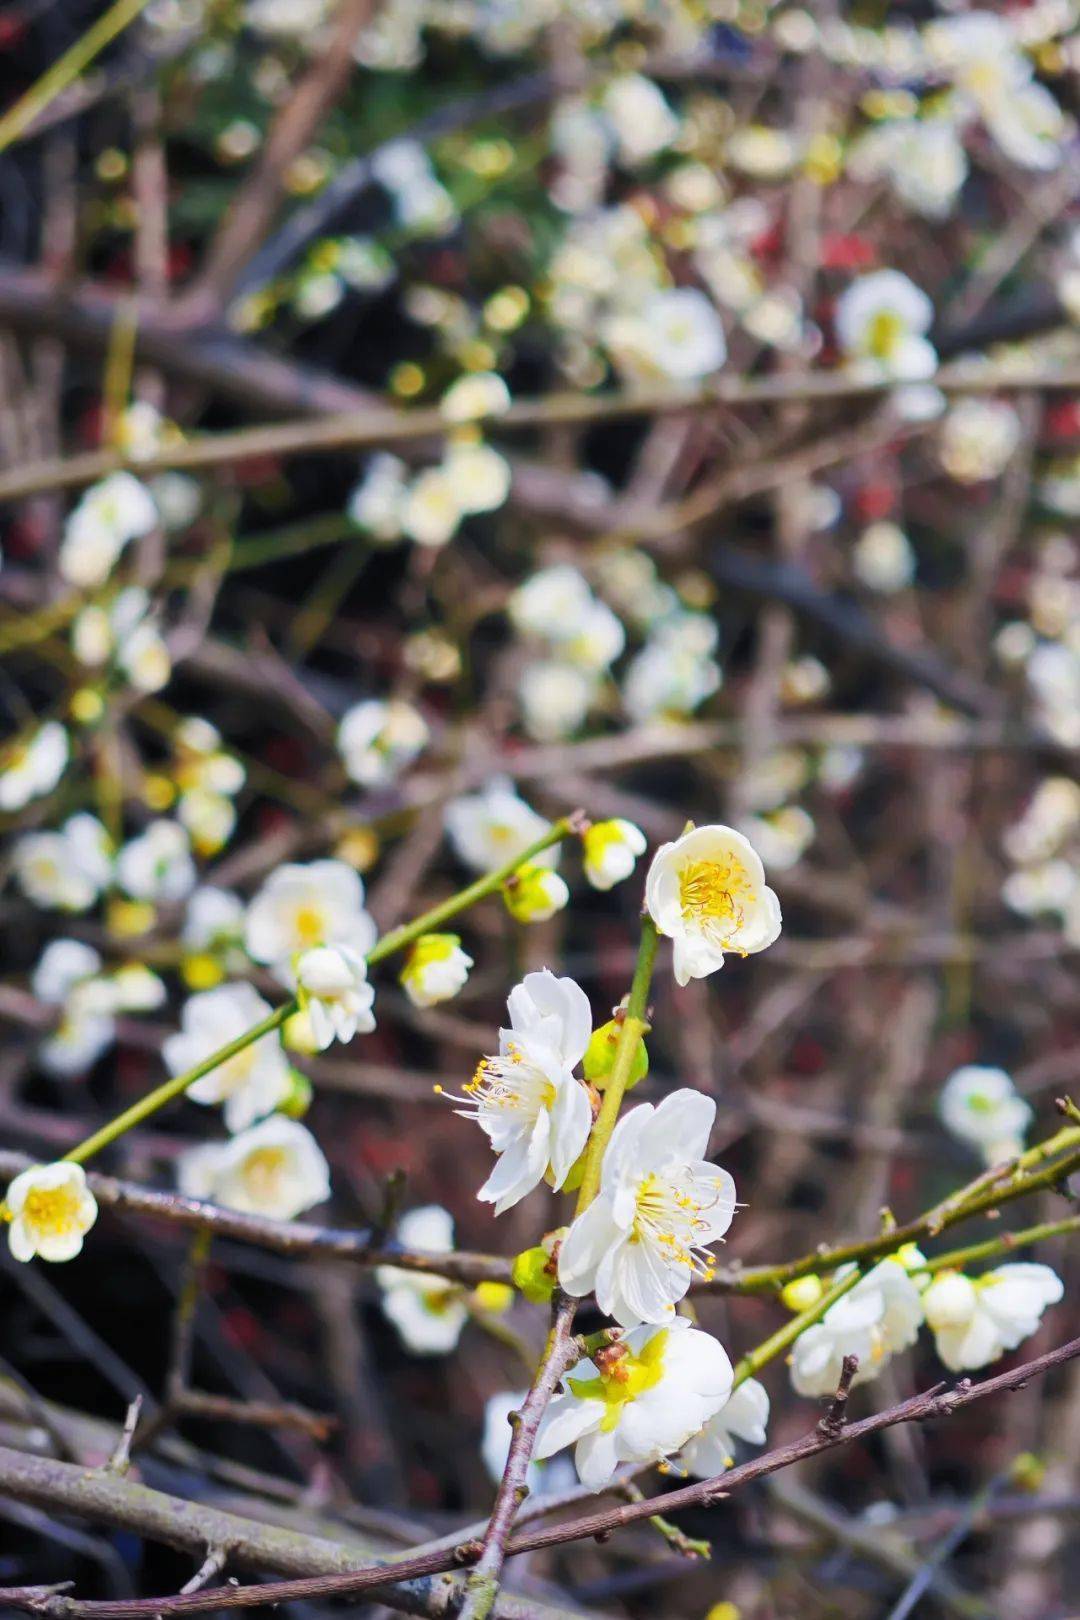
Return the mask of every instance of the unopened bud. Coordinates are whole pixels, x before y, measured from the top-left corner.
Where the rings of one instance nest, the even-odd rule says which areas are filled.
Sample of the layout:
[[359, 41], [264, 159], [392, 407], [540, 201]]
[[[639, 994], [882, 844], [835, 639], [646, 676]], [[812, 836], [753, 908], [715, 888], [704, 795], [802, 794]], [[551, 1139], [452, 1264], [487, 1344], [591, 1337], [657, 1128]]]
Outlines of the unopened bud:
[[785, 1307], [797, 1314], [813, 1307], [821, 1298], [824, 1290], [821, 1278], [816, 1274], [809, 1274], [789, 1282], [781, 1292], [780, 1298]]
[[[623, 1027], [621, 1020], [612, 1019], [593, 1032], [583, 1059], [583, 1071], [586, 1079], [600, 1090], [604, 1090], [610, 1078]], [[648, 1073], [649, 1061], [644, 1041], [638, 1039], [627, 1084], [628, 1090], [640, 1082]]]

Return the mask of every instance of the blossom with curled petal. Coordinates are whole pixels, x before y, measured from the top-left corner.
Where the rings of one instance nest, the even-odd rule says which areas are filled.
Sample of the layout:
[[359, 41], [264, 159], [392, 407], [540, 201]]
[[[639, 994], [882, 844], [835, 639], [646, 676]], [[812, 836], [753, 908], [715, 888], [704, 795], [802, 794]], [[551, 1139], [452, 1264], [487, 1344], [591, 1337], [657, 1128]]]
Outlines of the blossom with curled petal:
[[369, 1032], [376, 1027], [373, 1013], [374, 989], [367, 981], [367, 966], [364, 958], [347, 946], [320, 946], [299, 955], [296, 964], [297, 992], [301, 1010], [307, 1014], [313, 1037], [322, 1051], [335, 1040], [348, 1042], [360, 1031]]
[[763, 864], [747, 838], [734, 829], [718, 824], [694, 828], [656, 851], [646, 881], [646, 906], [659, 932], [674, 939], [674, 975], [681, 985], [722, 968], [725, 953], [753, 954], [774, 943], [781, 930], [781, 914], [777, 895], [766, 885]]
[[944, 1271], [935, 1276], [921, 1299], [927, 1323], [934, 1334], [936, 1351], [944, 1363], [953, 1371], [978, 1369], [994, 1361], [1036, 1332], [1046, 1307], [1063, 1299], [1063, 1280], [1049, 1267], [1035, 1263], [1014, 1263], [973, 1279], [957, 1271]]

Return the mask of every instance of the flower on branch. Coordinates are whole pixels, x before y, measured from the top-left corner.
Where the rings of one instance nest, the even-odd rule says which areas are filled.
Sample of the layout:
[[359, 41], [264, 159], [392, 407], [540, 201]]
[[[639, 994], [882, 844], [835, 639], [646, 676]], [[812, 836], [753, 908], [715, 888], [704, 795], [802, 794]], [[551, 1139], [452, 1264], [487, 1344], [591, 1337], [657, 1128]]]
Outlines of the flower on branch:
[[[195, 1102], [208, 1105], [223, 1103], [225, 1124], [230, 1131], [238, 1133], [272, 1110], [290, 1094], [289, 1064], [277, 1033], [272, 1031], [255, 1040], [187, 1088], [187, 1095]], [[165, 1064], [176, 1076], [195, 1066], [266, 1018], [272, 1009], [250, 984], [241, 983], [222, 986], [190, 997], [183, 1010], [181, 1031], [167, 1038], [162, 1047]]]
[[328, 859], [305, 864], [285, 864], [271, 874], [250, 904], [245, 925], [245, 946], [253, 960], [270, 965], [279, 979], [290, 986], [294, 981], [294, 960], [298, 954], [323, 945], [346, 946], [359, 955], [367, 955], [377, 937], [374, 921], [364, 907], [364, 885], [358, 873], [343, 861]]
[[[383, 1292], [383, 1309], [395, 1326], [409, 1350], [418, 1355], [448, 1354], [455, 1347], [469, 1314], [464, 1292], [460, 1286], [438, 1275], [385, 1265], [377, 1268], [376, 1279]], [[448, 1211], [436, 1204], [412, 1210], [402, 1218], [398, 1228], [398, 1240], [405, 1249], [425, 1251], [433, 1255], [451, 1253], [454, 1245], [453, 1221]]]
[[774, 891], [766, 885], [763, 864], [747, 839], [736, 830], [722, 825], [709, 825], [691, 829], [678, 839], [657, 849], [646, 880], [646, 905], [659, 932], [674, 939], [674, 974], [679, 985], [721, 969], [725, 953], [754, 954], [774, 943], [781, 930], [780, 904]]
[[26, 1262], [38, 1254], [43, 1260], [58, 1262], [73, 1259], [81, 1252], [85, 1235], [95, 1223], [98, 1211], [96, 1200], [87, 1185], [82, 1165], [61, 1161], [52, 1164], [34, 1166], [18, 1175], [9, 1186], [5, 1202], [10, 1223], [8, 1236], [11, 1253], [16, 1260]]
[[927, 1323], [934, 1334], [936, 1351], [944, 1363], [953, 1371], [979, 1369], [1000, 1357], [1037, 1331], [1045, 1308], [1063, 1299], [1063, 1281], [1050, 1267], [1034, 1263], [1008, 1264], [973, 1280], [959, 1271], [944, 1271], [935, 1276], [921, 1299]]
[[296, 964], [297, 993], [301, 1011], [306, 1013], [313, 1038], [321, 1051], [337, 1040], [348, 1043], [359, 1031], [368, 1032], [376, 1028], [373, 1011], [374, 989], [367, 981], [367, 965], [365, 959], [347, 946], [321, 946], [300, 954]]
[[982, 1156], [989, 1167], [1012, 1158], [1022, 1150], [1024, 1134], [1033, 1116], [1033, 1109], [1018, 1092], [1010, 1076], [1000, 1068], [978, 1065], [965, 1065], [952, 1074], [943, 1088], [939, 1102], [940, 1118], [953, 1135], [971, 1144]]
[[415, 1006], [429, 1007], [456, 996], [466, 983], [469, 971], [474, 965], [473, 959], [461, 948], [460, 937], [450, 934], [425, 934], [415, 941], [410, 949], [399, 978], [409, 998]]
[[222, 1143], [207, 1143], [184, 1152], [177, 1163], [179, 1188], [187, 1196], [209, 1200], [228, 1208], [277, 1220], [290, 1220], [330, 1197], [329, 1166], [311, 1131], [296, 1121], [276, 1114]]
[[641, 1322], [660, 1323], [673, 1319], [675, 1303], [685, 1295], [694, 1276], [709, 1277], [715, 1263], [708, 1247], [728, 1230], [735, 1210], [735, 1186], [730, 1174], [704, 1158], [715, 1115], [715, 1102], [700, 1093], [681, 1088], [658, 1105], [640, 1104], [623, 1117], [615, 1128], [604, 1157], [599, 1194], [574, 1221], [559, 1253], [559, 1282], [567, 1292], [579, 1298], [594, 1291], [600, 1309], [627, 1328]]
[[567, 905], [570, 897], [568, 886], [559, 874], [547, 868], [531, 862], [522, 865], [502, 886], [503, 899], [509, 913], [515, 920], [526, 924], [546, 921]]
[[[493, 778], [481, 792], [452, 800], [445, 809], [445, 826], [455, 853], [464, 864], [479, 872], [487, 872], [514, 858], [543, 836], [551, 825], [517, 795], [508, 778]], [[553, 867], [558, 863], [558, 847], [554, 845], [533, 857], [533, 865]]]
[[839, 1383], [845, 1355], [856, 1355], [859, 1365], [851, 1383], [858, 1384], [877, 1378], [893, 1355], [913, 1344], [924, 1316], [919, 1290], [908, 1271], [896, 1258], [884, 1259], [827, 1310], [821, 1321], [807, 1328], [795, 1342], [791, 1359], [792, 1386], [803, 1396], [833, 1395]]
[[589, 883], [597, 890], [605, 891], [632, 875], [637, 858], [646, 851], [646, 837], [634, 823], [619, 818], [592, 824], [583, 836], [584, 870]]
[[678, 1456], [678, 1464], [689, 1474], [703, 1478], [714, 1477], [733, 1465], [736, 1440], [758, 1445], [765, 1444], [770, 1410], [769, 1396], [763, 1385], [756, 1379], [748, 1378], [734, 1390], [723, 1407], [706, 1423], [703, 1429], [685, 1444]]

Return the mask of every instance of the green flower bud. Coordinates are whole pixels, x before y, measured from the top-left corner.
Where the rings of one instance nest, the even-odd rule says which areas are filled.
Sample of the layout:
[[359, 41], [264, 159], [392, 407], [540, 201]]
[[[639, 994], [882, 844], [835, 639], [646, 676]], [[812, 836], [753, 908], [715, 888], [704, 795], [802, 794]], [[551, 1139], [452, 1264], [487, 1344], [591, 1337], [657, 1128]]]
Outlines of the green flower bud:
[[298, 1121], [305, 1116], [313, 1100], [313, 1087], [309, 1079], [297, 1070], [290, 1069], [290, 1089], [286, 1096], [278, 1105], [275, 1111]]
[[[623, 1025], [615, 1018], [594, 1030], [583, 1059], [583, 1069], [586, 1079], [599, 1090], [605, 1089], [612, 1070]], [[629, 1091], [648, 1074], [649, 1061], [645, 1042], [639, 1040], [634, 1056], [627, 1085]]]
[[556, 1281], [549, 1254], [539, 1245], [523, 1251], [516, 1256], [512, 1266], [512, 1279], [515, 1286], [530, 1303], [543, 1304], [550, 1300]]

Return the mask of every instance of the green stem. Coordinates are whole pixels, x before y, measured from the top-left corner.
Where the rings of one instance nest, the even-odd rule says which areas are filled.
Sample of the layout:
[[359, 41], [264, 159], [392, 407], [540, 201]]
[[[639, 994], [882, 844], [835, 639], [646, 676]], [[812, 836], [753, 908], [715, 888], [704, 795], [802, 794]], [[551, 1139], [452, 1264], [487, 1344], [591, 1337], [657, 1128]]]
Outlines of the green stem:
[[[205, 1058], [195, 1067], [161, 1084], [63, 1156], [67, 1162], [82, 1163], [168, 1104], [200, 1079], [282, 1024], [298, 1010], [295, 996], [270, 1013], [266, 1018]], [[400, 950], [496, 890], [519, 867], [572, 832], [572, 818], [562, 818], [527, 849], [425, 913], [380, 939], [365, 958], [370, 966]]]
[[733, 1389], [738, 1387], [795, 1342], [805, 1330], [820, 1320], [831, 1306], [853, 1288], [860, 1279], [861, 1273], [857, 1267], [825, 1293], [811, 1306], [788, 1322], [739, 1361], [736, 1365], [733, 1382]]
[[579, 1216], [593, 1200], [599, 1190], [603, 1157], [617, 1121], [640, 1040], [650, 1030], [645, 1016], [658, 943], [658, 933], [650, 916], [643, 917], [641, 937], [634, 974], [614, 1060], [604, 1093], [603, 1101], [589, 1140], [575, 1215]]
[[21, 136], [52, 101], [72, 84], [92, 61], [144, 10], [149, 0], [118, 0], [115, 4], [88, 29], [57, 61], [53, 63], [0, 120], [0, 153]]
[[1042, 1223], [1016, 1232], [1004, 1233], [995, 1238], [936, 1256], [918, 1269], [930, 1272], [963, 1267], [968, 1264], [1009, 1254], [1020, 1247], [1028, 1247], [1041, 1241], [1080, 1230], [1080, 1214], [1049, 1222]]

